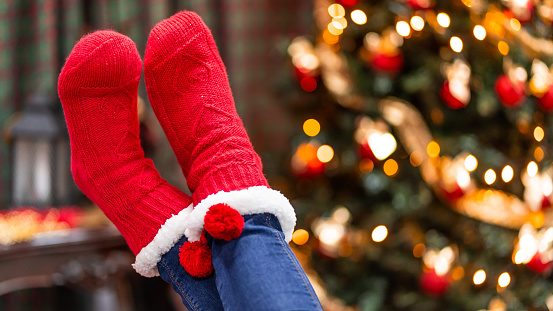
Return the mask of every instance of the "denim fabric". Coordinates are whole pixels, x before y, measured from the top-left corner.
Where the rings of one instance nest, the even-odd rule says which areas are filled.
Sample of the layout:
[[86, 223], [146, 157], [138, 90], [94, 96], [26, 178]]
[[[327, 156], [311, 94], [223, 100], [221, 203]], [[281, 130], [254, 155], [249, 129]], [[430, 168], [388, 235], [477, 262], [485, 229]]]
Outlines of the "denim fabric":
[[182, 298], [184, 304], [190, 311], [197, 310], [258, 311], [316, 310], [323, 311], [320, 303], [306, 275], [286, 241], [277, 218], [271, 214], [245, 215], [245, 226], [240, 237], [229, 242], [213, 239], [208, 234], [208, 242], [212, 248], [212, 259], [215, 270], [214, 275], [206, 278], [194, 278], [187, 274], [179, 263], [178, 255], [180, 246], [186, 241], [184, 237], [166, 254], [158, 264], [158, 269], [162, 278], [173, 286]]
[[306, 275], [286, 241], [277, 218], [271, 214], [245, 215], [245, 225], [241, 236], [237, 239], [228, 242], [214, 239], [211, 244], [216, 284], [225, 310], [230, 311], [262, 310], [267, 311], [276, 310], [280, 311], [291, 310], [322, 310], [320, 303]]
[[215, 311], [224, 310], [218, 293], [216, 287], [214, 275], [204, 278], [195, 278], [189, 275], [180, 264], [179, 259], [179, 250], [182, 245], [187, 240], [184, 236], [169, 252], [163, 255], [158, 265], [158, 270], [162, 279], [171, 284], [174, 290], [180, 295], [185, 306], [191, 311]]

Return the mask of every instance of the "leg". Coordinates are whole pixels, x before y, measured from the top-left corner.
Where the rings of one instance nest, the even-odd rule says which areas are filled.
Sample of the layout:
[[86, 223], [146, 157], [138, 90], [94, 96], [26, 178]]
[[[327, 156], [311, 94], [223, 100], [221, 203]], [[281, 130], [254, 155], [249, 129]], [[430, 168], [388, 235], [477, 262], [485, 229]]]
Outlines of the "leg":
[[266, 213], [245, 216], [245, 225], [240, 238], [228, 242], [223, 240], [213, 239], [212, 243], [213, 261], [216, 282], [225, 310], [255, 310], [259, 309], [280, 311], [291, 310], [323, 310], [307, 277], [285, 239], [278, 221], [274, 215]]
[[160, 177], [151, 160], [145, 158], [139, 142], [136, 98], [138, 83], [142, 68], [142, 62], [134, 44], [129, 38], [112, 31], [98, 31], [82, 38], [72, 50], [59, 77], [58, 88], [70, 136], [72, 173], [78, 186], [93, 202], [97, 204], [123, 235], [131, 249], [137, 257], [134, 267], [141, 275], [151, 277], [157, 275], [156, 265], [162, 261], [165, 275], [171, 269], [178, 277], [173, 280], [166, 279], [175, 286], [185, 281], [187, 287], [180, 294], [194, 297], [191, 304], [187, 304], [191, 310], [222, 310], [213, 278], [196, 281], [179, 268], [179, 260], [170, 254], [162, 256], [173, 248], [185, 232], [185, 222], [191, 207], [191, 198], [170, 185]]

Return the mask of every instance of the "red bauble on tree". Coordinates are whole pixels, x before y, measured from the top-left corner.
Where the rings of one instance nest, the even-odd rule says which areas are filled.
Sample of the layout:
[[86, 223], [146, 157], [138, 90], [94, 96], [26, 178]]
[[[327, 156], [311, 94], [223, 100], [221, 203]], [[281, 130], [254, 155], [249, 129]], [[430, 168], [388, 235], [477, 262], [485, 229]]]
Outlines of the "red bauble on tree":
[[445, 64], [446, 78], [447, 78], [442, 87], [440, 93], [442, 99], [451, 109], [458, 109], [466, 107], [470, 101], [471, 95], [469, 83], [470, 82], [471, 70], [468, 64], [464, 61], [460, 59], [456, 59], [452, 64]]
[[503, 12], [508, 18], [513, 17], [517, 19], [522, 23], [526, 23], [530, 21], [532, 17], [534, 10], [534, 6], [531, 0], [510, 0], [505, 2], [508, 8]]
[[435, 3], [434, 4], [434, 0], [407, 0], [407, 2], [413, 9], [418, 10], [424, 10], [433, 8]]
[[545, 259], [543, 257], [538, 251], [527, 264], [527, 267], [531, 269], [533, 271], [537, 273], [544, 274], [550, 272], [553, 264], [553, 262]]
[[514, 82], [507, 76], [503, 75], [496, 80], [495, 85], [495, 91], [502, 104], [507, 107], [516, 107], [520, 106], [523, 102], [525, 98], [524, 87], [524, 83], [520, 81]]
[[400, 51], [398, 50], [393, 52], [385, 53], [378, 51], [373, 52], [371, 56], [371, 64], [373, 68], [380, 72], [386, 73], [390, 73], [394, 74], [398, 72], [402, 68], [403, 62], [403, 57]]
[[451, 92], [448, 81], [445, 81], [444, 84], [441, 89], [440, 94], [441, 97], [447, 105], [449, 107], [452, 109], [458, 109], [466, 107], [467, 103], [465, 103], [455, 97]]
[[541, 109], [547, 112], [553, 111], [553, 87], [551, 87], [543, 96], [537, 99], [539, 105]]
[[422, 290], [426, 293], [433, 296], [439, 296], [443, 294], [449, 287], [451, 283], [447, 274], [445, 275], [438, 275], [434, 269], [428, 269], [423, 272], [420, 279], [420, 285]]
[[359, 1], [360, 0], [337, 0], [336, 3], [340, 4], [346, 7], [348, 7], [356, 5]]

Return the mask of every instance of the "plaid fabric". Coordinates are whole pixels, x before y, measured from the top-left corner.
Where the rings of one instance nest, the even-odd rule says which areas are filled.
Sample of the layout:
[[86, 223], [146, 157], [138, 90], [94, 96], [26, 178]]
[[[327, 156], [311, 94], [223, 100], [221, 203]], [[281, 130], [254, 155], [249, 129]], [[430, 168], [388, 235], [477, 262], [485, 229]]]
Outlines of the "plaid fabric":
[[[65, 59], [75, 43], [83, 34], [98, 29], [112, 29], [132, 37], [140, 52], [144, 50], [149, 31], [159, 21], [182, 9], [192, 10], [200, 14], [212, 31], [227, 67], [239, 112], [247, 128], [256, 150], [261, 154], [269, 177], [278, 173], [279, 164], [284, 157], [289, 146], [288, 138], [291, 127], [283, 105], [272, 96], [274, 86], [282, 70], [289, 70], [282, 63], [287, 61], [277, 52], [276, 43], [283, 38], [289, 39], [295, 35], [309, 32], [312, 7], [310, 1], [278, 0], [116, 0], [0, 0], [0, 133], [3, 138], [0, 150], [0, 207], [10, 203], [11, 167], [8, 131], [12, 123], [14, 113], [22, 109], [25, 99], [37, 92], [55, 94], [58, 74]], [[139, 92], [142, 98], [147, 99], [143, 83]], [[171, 182], [171, 172], [162, 172]], [[162, 153], [171, 154], [168, 149]]]

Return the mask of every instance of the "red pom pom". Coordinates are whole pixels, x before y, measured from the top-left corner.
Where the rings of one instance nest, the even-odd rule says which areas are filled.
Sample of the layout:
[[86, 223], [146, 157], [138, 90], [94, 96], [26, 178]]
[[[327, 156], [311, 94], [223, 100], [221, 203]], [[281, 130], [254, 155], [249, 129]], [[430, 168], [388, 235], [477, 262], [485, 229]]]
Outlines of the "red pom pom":
[[228, 241], [232, 240], [240, 236], [241, 233], [244, 226], [244, 219], [237, 211], [228, 205], [223, 203], [222, 203], [211, 206], [204, 219], [204, 228], [213, 238]]
[[209, 275], [213, 272], [211, 249], [206, 244], [199, 241], [193, 242], [186, 242], [182, 245], [180, 249], [179, 256], [180, 263], [183, 267], [191, 276], [196, 277], [205, 277]]
[[424, 10], [433, 8], [434, 4], [434, 1], [432, 0], [408, 0], [407, 2], [413, 9], [418, 10]]
[[521, 105], [525, 97], [524, 92], [524, 86], [521, 82], [521, 85], [517, 85], [513, 84], [507, 76], [504, 75], [499, 77], [496, 81], [495, 86], [495, 91], [503, 105], [509, 107], [516, 107]]

